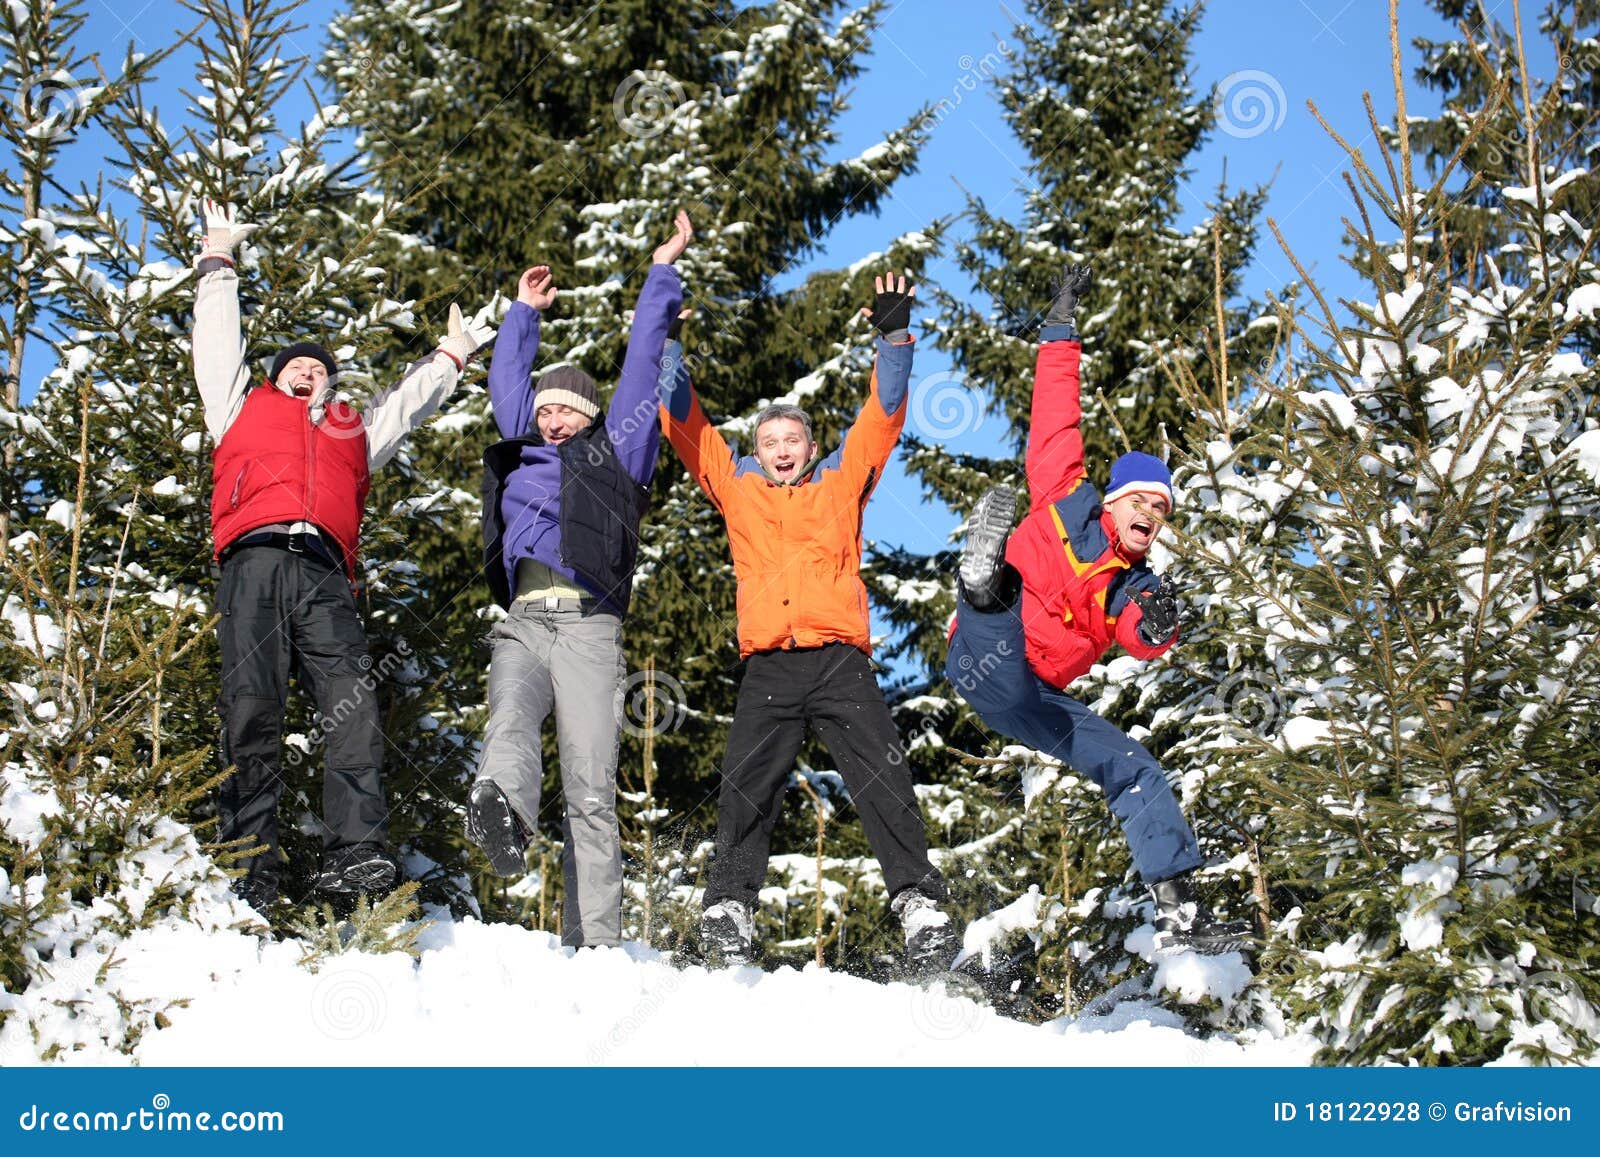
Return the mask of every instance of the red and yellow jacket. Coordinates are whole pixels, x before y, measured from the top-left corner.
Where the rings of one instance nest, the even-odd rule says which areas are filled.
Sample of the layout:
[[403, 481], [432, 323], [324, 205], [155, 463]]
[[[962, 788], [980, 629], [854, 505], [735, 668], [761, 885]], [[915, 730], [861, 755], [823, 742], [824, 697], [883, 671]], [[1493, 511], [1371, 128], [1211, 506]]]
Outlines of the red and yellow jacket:
[[1142, 612], [1128, 596], [1137, 590], [1155, 590], [1159, 580], [1143, 560], [1124, 553], [1096, 488], [1087, 481], [1081, 430], [1080, 375], [1081, 342], [1074, 339], [1043, 341], [1038, 352], [1026, 465], [1031, 501], [1029, 512], [1009, 540], [1006, 559], [1021, 574], [1023, 586], [1021, 610], [1029, 665], [1045, 682], [1062, 689], [1089, 670], [1114, 641], [1138, 659], [1160, 656], [1177, 641], [1177, 634], [1158, 647], [1143, 643], [1135, 630]]
[[677, 343], [669, 342], [663, 357], [661, 424], [688, 470], [726, 520], [737, 583], [739, 655], [844, 642], [871, 654], [867, 591], [860, 577], [862, 514], [903, 427], [914, 342], [893, 345], [880, 339], [869, 395], [840, 447], [794, 483], [778, 483], [766, 475], [753, 455], [737, 459], [700, 406]]

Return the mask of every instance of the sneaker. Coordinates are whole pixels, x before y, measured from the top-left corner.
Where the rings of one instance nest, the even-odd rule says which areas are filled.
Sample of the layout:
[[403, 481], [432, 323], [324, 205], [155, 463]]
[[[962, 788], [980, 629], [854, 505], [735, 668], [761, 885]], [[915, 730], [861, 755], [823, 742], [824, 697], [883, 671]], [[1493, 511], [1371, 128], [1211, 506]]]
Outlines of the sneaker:
[[323, 869], [318, 881], [319, 890], [332, 893], [367, 893], [371, 895], [384, 894], [393, 889], [399, 877], [399, 867], [393, 856], [379, 843], [366, 842], [325, 852]]
[[714, 967], [734, 967], [750, 964], [752, 960], [753, 921], [750, 907], [742, 902], [731, 899], [724, 899], [706, 908], [702, 915], [700, 927], [701, 947], [707, 963]]
[[1247, 947], [1252, 939], [1250, 925], [1244, 921], [1225, 921], [1217, 918], [1196, 898], [1191, 877], [1181, 876], [1151, 885], [1151, 892], [1155, 905], [1155, 947], [1185, 949], [1209, 955], [1241, 950]]
[[907, 965], [916, 975], [946, 971], [954, 959], [958, 946], [956, 933], [948, 913], [941, 909], [938, 902], [913, 886], [901, 891], [891, 902], [891, 912], [900, 920], [905, 937]]
[[996, 610], [1004, 604], [1005, 552], [1016, 509], [1016, 494], [1009, 486], [998, 486], [989, 490], [980, 498], [969, 519], [965, 544], [962, 549], [959, 568], [959, 584], [966, 601], [973, 609], [981, 611]]
[[467, 813], [467, 837], [484, 852], [496, 874], [502, 877], [522, 876], [526, 873], [526, 850], [530, 841], [525, 826], [499, 785], [488, 779], [478, 779], [471, 788]]

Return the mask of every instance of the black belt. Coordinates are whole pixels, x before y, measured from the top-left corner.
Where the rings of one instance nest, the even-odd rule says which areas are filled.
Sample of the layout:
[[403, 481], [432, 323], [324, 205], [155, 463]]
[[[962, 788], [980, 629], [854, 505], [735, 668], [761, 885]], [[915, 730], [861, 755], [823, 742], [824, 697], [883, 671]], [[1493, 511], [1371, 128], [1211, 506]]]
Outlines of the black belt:
[[249, 534], [231, 544], [221, 554], [220, 561], [225, 562], [237, 551], [246, 547], [265, 546], [275, 547], [296, 554], [306, 554], [320, 559], [337, 568], [341, 565], [318, 534], [304, 532], [266, 532]]
[[569, 596], [549, 596], [526, 595], [516, 597], [513, 605], [521, 605], [534, 609], [548, 611], [577, 611], [588, 614], [601, 606], [599, 600], [587, 597], [581, 598], [573, 598]]

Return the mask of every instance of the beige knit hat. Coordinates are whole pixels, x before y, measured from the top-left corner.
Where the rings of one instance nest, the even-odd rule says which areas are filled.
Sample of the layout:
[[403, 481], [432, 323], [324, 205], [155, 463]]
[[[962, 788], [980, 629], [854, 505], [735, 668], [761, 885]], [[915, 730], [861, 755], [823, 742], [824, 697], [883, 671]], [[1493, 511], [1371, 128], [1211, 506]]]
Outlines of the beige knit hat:
[[548, 370], [538, 378], [534, 396], [534, 412], [544, 405], [565, 405], [591, 419], [599, 413], [598, 392], [594, 380], [582, 370], [573, 365], [559, 365]]

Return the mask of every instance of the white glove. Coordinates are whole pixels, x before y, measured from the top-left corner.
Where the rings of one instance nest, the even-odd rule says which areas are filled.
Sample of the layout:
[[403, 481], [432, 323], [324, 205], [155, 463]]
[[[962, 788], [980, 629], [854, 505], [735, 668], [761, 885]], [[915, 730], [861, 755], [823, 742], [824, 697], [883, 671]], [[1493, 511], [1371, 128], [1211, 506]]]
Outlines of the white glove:
[[452, 304], [449, 309], [446, 337], [439, 343], [438, 350], [445, 353], [455, 361], [458, 368], [463, 368], [474, 352], [495, 336], [496, 330], [484, 321], [482, 311], [469, 323], [465, 322], [458, 305]]
[[232, 208], [207, 198], [203, 202], [203, 214], [206, 234], [200, 258], [219, 257], [232, 262], [233, 249], [260, 226], [238, 222]]

